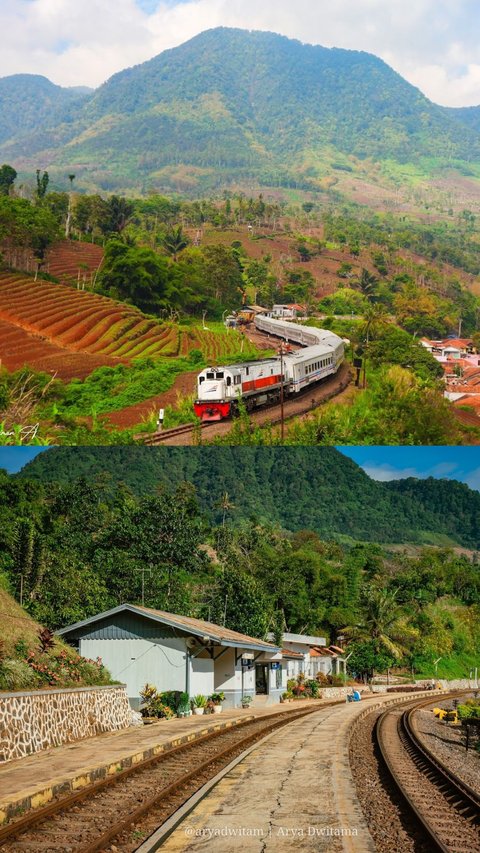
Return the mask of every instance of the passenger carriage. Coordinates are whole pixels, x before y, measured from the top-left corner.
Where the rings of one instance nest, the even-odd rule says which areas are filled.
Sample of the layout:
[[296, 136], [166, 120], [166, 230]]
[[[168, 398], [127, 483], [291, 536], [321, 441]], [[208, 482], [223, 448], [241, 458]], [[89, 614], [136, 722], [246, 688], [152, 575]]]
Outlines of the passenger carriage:
[[296, 343], [302, 344], [305, 348], [296, 352], [285, 353], [280, 357], [230, 366], [209, 367], [199, 375], [197, 399], [194, 408], [196, 415], [204, 421], [220, 421], [234, 415], [238, 410], [238, 405], [241, 400], [249, 412], [256, 407], [278, 402], [281, 396], [282, 384], [285, 397], [301, 392], [338, 371], [344, 359], [345, 342], [330, 331], [302, 326], [258, 315], [255, 319], [255, 325], [259, 330]]

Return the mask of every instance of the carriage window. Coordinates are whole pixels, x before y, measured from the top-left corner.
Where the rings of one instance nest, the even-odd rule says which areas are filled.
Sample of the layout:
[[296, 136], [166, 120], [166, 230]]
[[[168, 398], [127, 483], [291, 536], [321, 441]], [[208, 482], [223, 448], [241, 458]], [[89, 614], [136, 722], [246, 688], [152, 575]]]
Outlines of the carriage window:
[[199, 384], [201, 384], [205, 382], [205, 377], [203, 376], [201, 376], [199, 380]]
[[234, 384], [236, 385], [240, 385], [241, 383], [241, 377], [240, 375], [236, 375], [234, 378]]
[[227, 387], [230, 387], [232, 383], [232, 380], [230, 376], [228, 376], [226, 381]]
[[206, 378], [209, 380], [214, 380], [215, 378], [215, 374], [212, 372], [206, 374]]
[[216, 379], [223, 379], [224, 377], [224, 373], [222, 372], [217, 372], [216, 377]]

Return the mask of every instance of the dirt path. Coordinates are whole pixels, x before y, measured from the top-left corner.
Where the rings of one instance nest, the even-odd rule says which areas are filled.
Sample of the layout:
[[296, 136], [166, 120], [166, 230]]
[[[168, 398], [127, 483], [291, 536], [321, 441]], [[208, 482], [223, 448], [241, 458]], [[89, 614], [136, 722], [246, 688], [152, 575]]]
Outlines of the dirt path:
[[164, 408], [168, 405], [174, 406], [177, 402], [179, 397], [187, 397], [195, 393], [198, 371], [192, 371], [178, 376], [175, 381], [174, 385], [168, 390], [163, 393], [131, 406], [119, 411], [110, 413], [107, 416], [109, 422], [117, 428], [126, 429], [141, 424], [154, 411], [158, 414], [159, 409]]

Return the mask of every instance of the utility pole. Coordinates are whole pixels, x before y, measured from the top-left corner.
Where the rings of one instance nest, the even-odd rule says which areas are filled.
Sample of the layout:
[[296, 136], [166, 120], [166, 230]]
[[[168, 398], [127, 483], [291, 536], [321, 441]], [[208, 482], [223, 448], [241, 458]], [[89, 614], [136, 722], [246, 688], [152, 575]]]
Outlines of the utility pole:
[[140, 571], [142, 576], [141, 583], [141, 600], [142, 606], [145, 606], [145, 573], [148, 571], [151, 575], [152, 571], [152, 566], [146, 567], [143, 564], [140, 569], [136, 569], [136, 571]]
[[281, 388], [280, 392], [281, 414], [281, 439], [283, 445], [285, 434], [285, 428], [284, 405], [284, 354], [283, 341], [280, 347], [280, 354], [281, 376]]

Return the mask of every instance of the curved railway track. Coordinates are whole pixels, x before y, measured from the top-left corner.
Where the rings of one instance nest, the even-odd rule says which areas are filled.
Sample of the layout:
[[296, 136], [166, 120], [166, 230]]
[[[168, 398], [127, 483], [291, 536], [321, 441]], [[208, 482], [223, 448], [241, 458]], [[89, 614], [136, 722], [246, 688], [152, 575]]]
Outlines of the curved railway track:
[[[349, 387], [352, 377], [350, 366], [345, 363], [340, 369], [337, 375], [307, 389], [303, 393], [287, 399], [284, 408], [286, 421], [309, 414], [317, 408], [340, 394]], [[181, 444], [186, 445], [195, 443], [196, 438], [207, 433], [207, 438], [211, 438], [228, 435], [233, 426], [233, 420], [229, 421], [186, 424], [148, 436], [137, 436], [138, 440], [143, 440], [146, 445], [155, 446], [166, 444]], [[278, 403], [274, 405], [260, 407], [249, 415], [253, 426], [279, 425], [281, 421], [281, 407]]]
[[[146, 816], [154, 816], [156, 827], [160, 826], [173, 814], [197, 791], [238, 755], [273, 731], [320, 710], [320, 706], [311, 706], [243, 722], [236, 726], [210, 733], [199, 739], [179, 746], [60, 799], [42, 808], [32, 811], [0, 828], [0, 850], [4, 853], [100, 853], [111, 849], [113, 841], [118, 852], [135, 850], [146, 835], [136, 828]], [[342, 700], [323, 704], [321, 708], [343, 704]]]
[[421, 826], [424, 834], [428, 837], [429, 849], [434, 853], [480, 853], [480, 796], [454, 774], [418, 737], [415, 722], [415, 712], [431, 705], [433, 700], [429, 699], [405, 708], [388, 709], [378, 718], [375, 729], [375, 735], [380, 752], [391, 779], [401, 794], [414, 823]]

